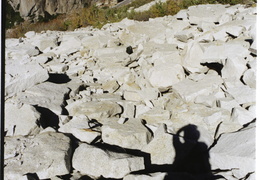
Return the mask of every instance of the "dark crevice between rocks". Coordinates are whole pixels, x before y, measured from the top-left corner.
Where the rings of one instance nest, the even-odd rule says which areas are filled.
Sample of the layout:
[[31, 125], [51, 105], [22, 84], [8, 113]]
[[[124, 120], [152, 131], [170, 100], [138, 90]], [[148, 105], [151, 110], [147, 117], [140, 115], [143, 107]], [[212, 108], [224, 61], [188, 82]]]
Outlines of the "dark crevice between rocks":
[[38, 125], [42, 127], [44, 129], [48, 127], [51, 127], [55, 129], [56, 130], [58, 130], [59, 126], [59, 117], [54, 113], [50, 110], [44, 107], [41, 107], [37, 105], [35, 106], [34, 106], [37, 111], [41, 114], [40, 120], [38, 121]]
[[49, 79], [46, 81], [58, 84], [62, 84], [70, 82], [71, 80], [66, 74], [62, 74], [50, 73], [49, 75]]
[[35, 173], [29, 173], [25, 174], [28, 180], [40, 180], [37, 174]]
[[221, 77], [221, 71], [223, 67], [223, 65], [219, 63], [213, 62], [214, 63], [209, 63], [205, 62], [207, 63], [199, 63], [203, 66], [205, 66], [209, 68], [210, 69], [215, 70]]

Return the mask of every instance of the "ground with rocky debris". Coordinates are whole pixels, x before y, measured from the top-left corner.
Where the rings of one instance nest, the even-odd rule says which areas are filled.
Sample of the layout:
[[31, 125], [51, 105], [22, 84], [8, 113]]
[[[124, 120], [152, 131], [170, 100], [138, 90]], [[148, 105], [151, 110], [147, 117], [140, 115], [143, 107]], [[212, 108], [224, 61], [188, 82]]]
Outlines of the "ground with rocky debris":
[[239, 5], [232, 6], [224, 5], [201, 5], [190, 7], [173, 16], [151, 19], [145, 23], [126, 19], [120, 22], [106, 25], [101, 30], [90, 27], [78, 29], [72, 32], [49, 31], [40, 33], [28, 32], [25, 38], [15, 39], [6, 39], [5, 106], [5, 138], [4, 171], [5, 180], [22, 179], [93, 179], [104, 178], [129, 180], [198, 179], [224, 179], [233, 180], [242, 179], [251, 180], [255, 179], [255, 130], [256, 110], [255, 106], [256, 80], [256, 8]]

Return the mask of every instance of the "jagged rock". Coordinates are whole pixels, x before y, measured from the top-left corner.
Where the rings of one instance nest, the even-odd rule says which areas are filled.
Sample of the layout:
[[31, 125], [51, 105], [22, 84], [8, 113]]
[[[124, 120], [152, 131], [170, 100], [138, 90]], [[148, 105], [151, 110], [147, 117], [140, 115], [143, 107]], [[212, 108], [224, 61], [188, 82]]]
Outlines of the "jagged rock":
[[70, 104], [65, 107], [68, 111], [70, 116], [85, 115], [91, 119], [95, 119], [99, 120], [100, 118], [104, 118], [113, 117], [117, 115], [122, 113], [122, 109], [117, 103], [113, 102], [106, 101], [100, 102], [95, 101], [91, 102], [86, 102], [76, 101]]
[[22, 104], [19, 108], [19, 104], [15, 104], [6, 102], [5, 105], [5, 131], [7, 131], [6, 135], [9, 136], [13, 136], [22, 135], [26, 136], [27, 135], [33, 135], [36, 133], [40, 131], [39, 125], [38, 124], [40, 120], [40, 114], [33, 106], [25, 104]]
[[28, 173], [36, 173], [40, 179], [45, 179], [53, 177], [57, 175], [64, 175], [69, 173], [71, 169], [71, 165], [70, 161], [71, 155], [70, 138], [60, 133], [43, 133], [32, 137], [25, 137], [21, 136], [9, 137], [5, 137], [5, 161], [4, 176], [6, 180], [11, 180], [17, 177], [22, 176]]
[[99, 132], [91, 127], [90, 126], [90, 121], [87, 117], [83, 116], [74, 116], [69, 122], [61, 126], [58, 130], [60, 132], [66, 133], [70, 133], [72, 134], [82, 142], [85, 142], [90, 143], [97, 139], [100, 135], [101, 136], [100, 132]]
[[224, 169], [231, 170], [234, 176], [239, 179], [247, 176], [247, 174], [255, 171], [255, 127], [248, 127], [236, 132], [224, 134], [218, 139], [217, 143], [210, 151], [210, 161], [213, 169]]
[[226, 11], [226, 5], [219, 5], [221, 4], [215, 5], [211, 5], [207, 4], [209, 5], [204, 5], [192, 6], [188, 8], [188, 15], [190, 24], [199, 24], [201, 21], [208, 22], [218, 23], [220, 18]]
[[146, 145], [149, 143], [152, 138], [152, 135], [148, 129], [146, 128], [141, 119], [127, 118], [125, 123], [121, 124], [116, 121], [118, 120], [112, 120], [104, 121], [104, 123], [101, 130], [102, 130], [102, 140], [107, 143], [110, 144], [117, 145], [121, 147], [132, 149], [141, 149]]
[[34, 86], [28, 89], [24, 92], [19, 94], [18, 99], [23, 103], [40, 106], [40, 107], [44, 107], [59, 115], [60, 114], [62, 114], [63, 108], [65, 104], [65, 97], [69, 95], [70, 89], [65, 85], [57, 84], [49, 82], [45, 82]]
[[144, 161], [143, 157], [133, 156], [126, 154], [115, 152], [108, 150], [102, 149], [83, 143], [75, 150], [72, 161], [73, 168], [81, 172], [81, 173], [96, 177], [102, 176], [106, 178], [114, 178], [118, 179], [123, 177], [133, 171], [137, 171], [143, 169], [144, 169]]
[[175, 150], [172, 143], [173, 143], [173, 135], [167, 133], [164, 124], [163, 124], [158, 127], [154, 134], [154, 137], [150, 143], [142, 148], [142, 151], [145, 152], [149, 153], [151, 157], [151, 163], [154, 164], [171, 164], [174, 162], [175, 154]]
[[238, 107], [236, 107], [232, 109], [231, 119], [232, 121], [236, 121], [243, 126], [244, 125], [245, 125], [253, 121], [256, 117], [255, 113], [253, 111], [253, 113], [245, 109], [240, 106]]
[[78, 51], [79, 51], [79, 50], [81, 46], [81, 41], [77, 36], [69, 35], [64, 35], [62, 38], [62, 40], [59, 46], [51, 50], [51, 52], [53, 52], [58, 55], [60, 54], [64, 54], [69, 55]]
[[164, 180], [167, 173], [163, 173], [157, 172], [159, 173], [151, 173], [147, 175], [146, 174], [144, 175], [137, 175], [131, 174], [127, 175], [122, 179], [125, 180]]
[[170, 63], [165, 63], [160, 65], [152, 67], [148, 73], [149, 74], [147, 78], [148, 78], [152, 86], [157, 88], [162, 89], [163, 92], [173, 85], [181, 81], [185, 78], [185, 74], [182, 66], [178, 64], [172, 64], [174, 63], [168, 64]]
[[[243, 59], [235, 58], [229, 59], [231, 58], [227, 58], [224, 64], [224, 66], [221, 71], [221, 75], [223, 79], [234, 78], [238, 80], [240, 79], [243, 74], [247, 69], [247, 65], [246, 67], [247, 62]], [[232, 72], [234, 73], [229, 73]]]
[[39, 83], [46, 81], [49, 77], [47, 70], [43, 69], [40, 65], [36, 63], [24, 64], [20, 66], [16, 63], [20, 63], [18, 62], [12, 62], [8, 60], [7, 59], [6, 72], [7, 76], [5, 84], [5, 96], [8, 97], [14, 96], [14, 95], [27, 89]]
[[254, 69], [249, 69], [245, 71], [242, 78], [246, 85], [247, 85], [251, 88], [256, 88], [256, 70]]
[[170, 111], [158, 108], [155, 107], [155, 108], [150, 109], [150, 110], [139, 115], [136, 117], [146, 120], [147, 123], [150, 124], [154, 124], [161, 123], [163, 121], [170, 119], [171, 115], [171, 112]]
[[219, 91], [219, 88], [223, 82], [223, 81], [220, 76], [213, 74], [206, 74], [205, 77], [197, 81], [195, 81], [188, 79], [187, 78], [180, 82], [176, 84], [172, 87], [174, 91], [175, 92], [182, 98], [186, 101], [190, 102], [195, 100], [196, 97], [200, 95], [208, 95], [212, 92], [215, 91], [215, 92]]

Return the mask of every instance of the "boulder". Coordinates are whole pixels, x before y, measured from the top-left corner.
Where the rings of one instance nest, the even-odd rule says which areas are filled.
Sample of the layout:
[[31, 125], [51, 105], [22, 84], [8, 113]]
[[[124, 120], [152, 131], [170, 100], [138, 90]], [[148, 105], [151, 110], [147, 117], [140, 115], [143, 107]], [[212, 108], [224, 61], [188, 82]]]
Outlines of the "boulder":
[[218, 140], [216, 145], [210, 150], [210, 161], [213, 169], [228, 170], [232, 170], [234, 176], [239, 179], [247, 176], [250, 171], [250, 173], [255, 172], [255, 127], [249, 127], [241, 130], [237, 132], [223, 134]]
[[115, 120], [103, 120], [102, 133], [102, 140], [106, 143], [120, 146], [121, 147], [132, 149], [141, 149], [150, 142], [152, 138], [152, 134], [150, 132], [148, 128], [146, 128], [141, 119], [127, 118], [126, 117], [126, 122], [122, 123], [118, 123], [118, 120], [114, 119]]
[[169, 120], [171, 116], [171, 112], [168, 110], [161, 109], [157, 107], [155, 107], [153, 108], [148, 111], [138, 115], [137, 117], [142, 119], [147, 120], [145, 121], [149, 124], [157, 124], [162, 122], [166, 120]]
[[81, 43], [80, 39], [76, 36], [70, 35], [64, 35], [61, 40], [60, 45], [52, 50], [50, 51], [53, 52], [58, 55], [64, 54], [69, 55], [78, 51], [79, 51], [80, 47], [81, 47]]
[[229, 94], [240, 104], [254, 104], [256, 100], [256, 90], [245, 85], [238, 85], [240, 86], [232, 87], [228, 88], [227, 90], [228, 94]]
[[219, 5], [221, 4], [216, 5], [212, 5], [206, 4], [208, 5], [204, 5], [192, 6], [188, 8], [188, 12], [187, 12], [190, 24], [199, 24], [201, 21], [208, 22], [218, 23], [220, 19], [220, 18], [226, 11], [226, 5]]
[[29, 88], [24, 92], [19, 94], [18, 99], [23, 103], [40, 106], [40, 107], [44, 107], [59, 115], [62, 114], [63, 108], [65, 104], [65, 99], [68, 95], [70, 91], [70, 90], [67, 86], [63, 84], [64, 85], [49, 82], [45, 82], [34, 86], [30, 88]]
[[256, 88], [256, 69], [254, 68], [250, 69], [249, 69], [245, 71], [242, 78], [243, 82], [251, 88]]
[[144, 161], [143, 157], [133, 156], [127, 154], [115, 152], [109, 150], [97, 148], [97, 147], [83, 143], [75, 150], [72, 161], [73, 168], [79, 171], [83, 174], [87, 174], [96, 178], [102, 176], [106, 178], [111, 178], [118, 179], [122, 178], [128, 174], [133, 171], [137, 171], [143, 169], [144, 169]]
[[240, 106], [238, 107], [236, 107], [232, 109], [231, 120], [235, 122], [236, 121], [243, 126], [244, 125], [245, 125], [251, 122], [256, 118], [256, 114], [253, 112], [251, 112], [245, 109]]
[[172, 64], [174, 63], [169, 64], [167, 63], [163, 63], [165, 64], [161, 64], [150, 69], [148, 74], [149, 74], [147, 78], [153, 87], [159, 88], [159, 90], [165, 91], [175, 84], [181, 81], [185, 78], [185, 75], [184, 70], [182, 66], [178, 64]]
[[99, 137], [101, 136], [101, 134], [98, 130], [92, 129], [96, 125], [93, 125], [93, 127], [90, 127], [90, 121], [87, 117], [83, 116], [74, 116], [69, 122], [61, 126], [58, 130], [59, 132], [66, 133], [70, 133], [82, 142], [86, 142], [90, 144], [91, 143]]
[[151, 157], [151, 164], [159, 164], [163, 165], [167, 164], [171, 164], [174, 162], [175, 154], [175, 150], [172, 143], [173, 143], [173, 135], [167, 133], [166, 130], [166, 126], [165, 124], [161, 124], [155, 132], [154, 135], [154, 137], [150, 143], [142, 148], [142, 151], [145, 152], [149, 153]]
[[[224, 63], [224, 66], [221, 71], [221, 75], [223, 79], [234, 78], [238, 80], [239, 80], [244, 73], [247, 69], [247, 65], [246, 67], [247, 62], [243, 59], [238, 58], [234, 58], [230, 59], [231, 58], [227, 58]], [[231, 72], [233, 73], [230, 73]]]
[[10, 180], [20, 175], [21, 176], [30, 173], [36, 173], [40, 179], [45, 179], [53, 177], [57, 175], [65, 175], [69, 173], [71, 169], [71, 155], [70, 138], [60, 133], [46, 132], [48, 133], [42, 133], [33, 137], [25, 137], [21, 136], [9, 137], [5, 137], [5, 158], [4, 179]]
[[178, 95], [186, 101], [189, 102], [194, 102], [195, 98], [200, 95], [208, 95], [212, 92], [214, 91], [216, 92], [220, 91], [220, 87], [223, 82], [222, 78], [219, 76], [215, 74], [206, 74], [205, 77], [197, 81], [195, 81], [188, 79], [187, 78], [180, 82], [172, 86], [173, 90], [173, 92], [177, 93]]
[[10, 65], [7, 59], [6, 72], [5, 71], [6, 75], [7, 76], [11, 77], [6, 79], [8, 80], [5, 83], [5, 97], [9, 97], [13, 96], [18, 93], [24, 91], [29, 88], [30, 88], [35, 85], [43, 82], [47, 80], [49, 77], [47, 70], [43, 69], [40, 65], [36, 63], [32, 63], [20, 66], [19, 63], [15, 62], [10, 62]]
[[95, 119], [100, 120], [98, 119], [104, 118], [113, 117], [122, 113], [122, 109], [117, 103], [108, 101], [98, 102], [99, 101], [88, 102], [76, 101], [70, 104], [65, 107], [68, 111], [70, 116], [85, 115], [90, 119]]
[[16, 104], [5, 102], [5, 131], [7, 131], [6, 135], [9, 136], [17, 136], [21, 135], [24, 136], [29, 135], [33, 135], [39, 132], [40, 130], [38, 123], [39, 123], [41, 117], [39, 112], [32, 106], [27, 104], [22, 104], [20, 108], [19, 105], [20, 104]]

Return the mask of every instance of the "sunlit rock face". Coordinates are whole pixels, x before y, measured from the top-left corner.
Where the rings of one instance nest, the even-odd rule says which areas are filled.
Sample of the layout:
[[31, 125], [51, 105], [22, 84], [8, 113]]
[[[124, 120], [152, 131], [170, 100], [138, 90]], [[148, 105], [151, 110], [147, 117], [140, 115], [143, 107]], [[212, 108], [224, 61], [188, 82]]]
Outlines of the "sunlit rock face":
[[[218, 4], [193, 6], [183, 10], [174, 16], [159, 17], [142, 22], [126, 19], [116, 23], [106, 24], [100, 29], [89, 27], [63, 32], [58, 31], [34, 32], [27, 32], [22, 39], [6, 39], [5, 58], [5, 132], [4, 179], [100, 179], [104, 178], [129, 180], [136, 179], [161, 179], [229, 179], [233, 180], [246, 179], [255, 179], [255, 167], [256, 73], [256, 8], [239, 5], [231, 6]], [[55, 11], [66, 11], [60, 5]], [[49, 12], [53, 12], [52, 5], [48, 4]], [[30, 9], [32, 4], [27, 4], [26, 8]], [[72, 7], [72, 0], [67, 5]]]

